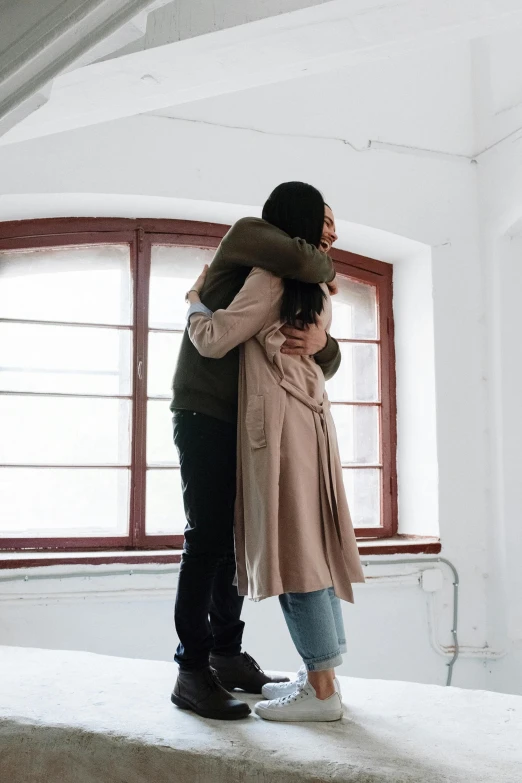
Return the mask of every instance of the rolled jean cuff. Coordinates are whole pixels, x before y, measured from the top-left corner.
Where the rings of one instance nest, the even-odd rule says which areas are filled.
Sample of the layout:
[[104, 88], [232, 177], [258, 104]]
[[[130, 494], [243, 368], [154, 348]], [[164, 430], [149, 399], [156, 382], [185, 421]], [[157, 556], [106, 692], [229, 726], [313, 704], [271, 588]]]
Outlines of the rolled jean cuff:
[[307, 671], [322, 671], [331, 669], [341, 665], [343, 660], [340, 650], [339, 652], [334, 653], [326, 658], [318, 659], [303, 660]]
[[346, 654], [347, 652], [347, 646], [346, 642], [342, 642], [344, 643], [340, 643], [339, 650], [341, 654]]

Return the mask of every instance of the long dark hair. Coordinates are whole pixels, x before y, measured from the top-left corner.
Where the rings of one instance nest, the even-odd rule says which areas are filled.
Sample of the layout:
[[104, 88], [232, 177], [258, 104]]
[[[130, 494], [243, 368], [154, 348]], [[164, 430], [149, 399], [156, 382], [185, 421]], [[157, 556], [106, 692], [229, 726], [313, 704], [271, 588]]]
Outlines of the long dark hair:
[[[278, 227], [293, 238], [300, 238], [318, 248], [321, 239], [324, 221], [325, 202], [320, 192], [311, 185], [300, 182], [286, 182], [277, 186], [271, 194], [263, 207], [262, 219]], [[324, 309], [325, 295], [319, 284], [312, 284], [285, 278], [283, 297], [280, 316], [282, 320], [294, 326], [298, 323], [313, 324]]]

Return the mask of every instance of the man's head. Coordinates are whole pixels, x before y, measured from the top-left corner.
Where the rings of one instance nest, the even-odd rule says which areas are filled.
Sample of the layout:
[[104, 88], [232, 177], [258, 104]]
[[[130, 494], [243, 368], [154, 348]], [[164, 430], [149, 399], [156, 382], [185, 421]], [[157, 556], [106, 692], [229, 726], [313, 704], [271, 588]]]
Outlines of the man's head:
[[327, 252], [337, 237], [335, 233], [335, 224], [332, 210], [326, 205], [320, 192], [312, 186], [301, 182], [286, 182], [275, 188], [264, 205], [262, 215], [263, 219], [284, 231], [292, 237], [298, 237]]

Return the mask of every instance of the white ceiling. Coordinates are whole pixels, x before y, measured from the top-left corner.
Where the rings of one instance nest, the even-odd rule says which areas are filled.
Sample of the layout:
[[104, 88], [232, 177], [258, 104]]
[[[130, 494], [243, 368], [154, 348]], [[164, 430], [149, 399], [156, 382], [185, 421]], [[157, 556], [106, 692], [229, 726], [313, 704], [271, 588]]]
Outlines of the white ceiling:
[[338, 138], [358, 148], [366, 147], [369, 140], [434, 149], [460, 154], [471, 155], [473, 151], [473, 113], [470, 86], [470, 54], [468, 46], [457, 43], [419, 53], [362, 64], [353, 67], [222, 95], [191, 103], [152, 112], [155, 116], [204, 122], [229, 127], [252, 129], [273, 135], [312, 136], [323, 138]]
[[[416, 144], [468, 155], [476, 144], [471, 130], [469, 43], [487, 35], [522, 29], [522, 3], [518, 0], [438, 0], [437, 4], [427, 0], [335, 0], [323, 3], [306, 0], [247, 0], [194, 5], [185, 0], [167, 4], [162, 0], [139, 22], [131, 22], [135, 29], [145, 29], [145, 34], [122, 49], [141, 48], [121, 56], [105, 51], [101, 60], [65, 73], [54, 81], [50, 100], [3, 137], [2, 143], [12, 143], [149, 112], [188, 119], [252, 127], [265, 132], [305, 133], [344, 138], [357, 145], [384, 136], [387, 143]], [[510, 80], [510, 94], [519, 90], [518, 75]], [[418, 84], [419, 67], [425, 75], [424, 86]]]

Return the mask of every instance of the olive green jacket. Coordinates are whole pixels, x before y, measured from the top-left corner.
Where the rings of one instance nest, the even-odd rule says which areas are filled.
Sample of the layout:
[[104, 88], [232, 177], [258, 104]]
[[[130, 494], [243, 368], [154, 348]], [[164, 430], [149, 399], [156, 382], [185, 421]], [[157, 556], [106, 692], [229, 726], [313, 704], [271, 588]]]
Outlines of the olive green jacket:
[[[261, 219], [248, 217], [237, 221], [222, 240], [212, 261], [201, 296], [202, 302], [213, 311], [227, 308], [241, 289], [253, 267], [264, 269], [282, 278], [296, 279], [311, 283], [329, 282], [336, 276], [331, 258], [300, 238], [293, 239], [281, 230]], [[232, 423], [236, 423], [238, 404], [239, 349], [235, 348], [222, 358], [217, 359], [201, 357], [185, 330], [172, 385], [173, 395], [170, 410], [187, 410], [205, 414]], [[314, 357], [327, 379], [333, 376], [339, 367], [341, 359], [339, 344], [329, 335], [327, 344], [323, 350]]]

